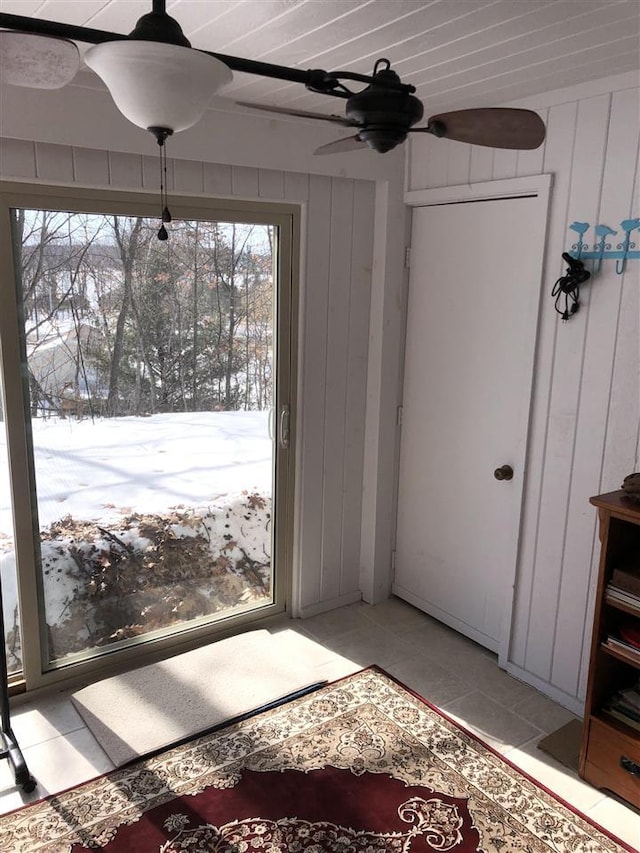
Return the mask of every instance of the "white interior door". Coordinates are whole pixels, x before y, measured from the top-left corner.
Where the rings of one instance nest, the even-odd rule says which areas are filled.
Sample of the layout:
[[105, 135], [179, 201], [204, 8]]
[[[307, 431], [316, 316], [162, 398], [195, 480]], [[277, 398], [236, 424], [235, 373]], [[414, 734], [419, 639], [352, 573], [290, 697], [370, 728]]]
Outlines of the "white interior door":
[[[535, 195], [421, 207], [414, 209], [404, 388], [394, 593], [494, 651], [499, 651], [505, 633], [514, 584], [544, 240], [546, 206]], [[494, 470], [506, 464], [514, 471], [512, 480], [496, 480]]]

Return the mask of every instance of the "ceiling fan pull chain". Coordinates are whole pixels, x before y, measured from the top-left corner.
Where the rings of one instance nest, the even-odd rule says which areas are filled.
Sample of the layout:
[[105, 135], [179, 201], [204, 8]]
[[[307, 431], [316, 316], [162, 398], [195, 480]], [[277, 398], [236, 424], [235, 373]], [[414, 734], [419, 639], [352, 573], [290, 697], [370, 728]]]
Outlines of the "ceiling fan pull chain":
[[159, 240], [164, 241], [168, 240], [168, 233], [165, 225], [166, 197], [166, 191], [165, 187], [166, 175], [166, 150], [163, 143], [159, 141], [160, 149], [159, 153], [160, 173], [160, 192], [161, 216], [161, 225], [158, 231], [157, 236]]
[[172, 135], [172, 130], [166, 128], [154, 127], [147, 128], [155, 137], [159, 146], [160, 188], [161, 224], [157, 234], [158, 240], [165, 241], [168, 239], [168, 233], [164, 223], [172, 222], [172, 217], [168, 207], [167, 180], [167, 169], [166, 148], [165, 143], [168, 136]]
[[168, 207], [167, 175], [167, 163], [166, 146], [162, 146], [161, 152], [162, 158], [163, 178], [164, 198], [163, 202], [162, 219], [163, 223], [168, 223], [172, 221], [172, 217]]

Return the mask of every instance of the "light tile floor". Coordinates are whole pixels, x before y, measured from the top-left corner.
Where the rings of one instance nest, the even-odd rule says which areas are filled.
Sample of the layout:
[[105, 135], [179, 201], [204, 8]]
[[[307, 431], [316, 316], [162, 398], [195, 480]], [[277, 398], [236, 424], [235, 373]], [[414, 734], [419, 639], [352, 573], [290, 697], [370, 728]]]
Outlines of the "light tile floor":
[[[469, 728], [517, 765], [571, 804], [636, 848], [640, 848], [640, 817], [638, 813], [580, 780], [575, 774], [535, 747], [538, 741], [573, 718], [572, 714], [546, 697], [498, 669], [496, 656], [398, 599], [393, 598], [375, 607], [359, 603], [304, 620], [285, 620], [269, 627], [273, 631], [292, 628], [303, 638], [319, 678], [333, 680], [374, 662]], [[11, 721], [30, 769], [38, 781], [37, 790], [29, 796], [15, 788], [8, 761], [0, 761], [0, 814], [53, 792], [61, 791], [108, 771], [113, 767], [71, 704], [68, 693], [61, 692], [16, 708]]]

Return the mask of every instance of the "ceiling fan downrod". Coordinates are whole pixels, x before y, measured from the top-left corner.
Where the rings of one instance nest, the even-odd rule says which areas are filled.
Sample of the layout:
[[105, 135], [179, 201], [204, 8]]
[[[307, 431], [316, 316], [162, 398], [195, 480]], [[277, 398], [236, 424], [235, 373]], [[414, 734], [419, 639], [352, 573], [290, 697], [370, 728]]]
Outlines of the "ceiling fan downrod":
[[191, 44], [184, 34], [179, 22], [166, 13], [166, 0], [153, 0], [152, 11], [139, 18], [134, 29], [126, 38], [133, 40], [154, 41], [191, 48]]

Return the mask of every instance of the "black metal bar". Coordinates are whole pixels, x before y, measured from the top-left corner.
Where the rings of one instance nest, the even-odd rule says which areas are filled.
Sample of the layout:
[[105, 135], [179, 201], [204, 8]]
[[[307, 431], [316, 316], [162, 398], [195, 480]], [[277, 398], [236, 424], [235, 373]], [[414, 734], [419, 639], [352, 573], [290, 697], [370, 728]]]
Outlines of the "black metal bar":
[[6, 29], [17, 30], [24, 32], [63, 38], [94, 44], [127, 39], [126, 35], [62, 23], [5, 13], [0, 13], [0, 28]]
[[[0, 13], [0, 28], [16, 30], [24, 32], [71, 39], [91, 44], [98, 44], [110, 41], [125, 40], [128, 35], [63, 23], [4, 13]], [[307, 71], [206, 51], [202, 51], [225, 63], [232, 70], [305, 84], [311, 81], [315, 82], [320, 78], [325, 78], [328, 74], [323, 71]]]
[[[332, 94], [332, 75], [323, 70], [303, 70], [207, 51], [201, 51], [221, 61], [232, 70], [250, 74], [284, 80], [312, 87], [316, 90]], [[24, 32], [66, 38], [91, 44], [95, 44], [126, 39], [127, 35], [63, 23], [4, 13], [0, 13], [0, 28], [16, 30]], [[361, 75], [350, 75], [350, 79], [355, 79], [370, 84], [372, 78]]]
[[33, 791], [36, 785], [35, 780], [31, 777], [24, 758], [10, 724], [10, 707], [8, 685], [8, 672], [6, 650], [6, 636], [3, 616], [2, 593], [2, 587], [0, 582], [0, 717], [1, 721], [0, 736], [0, 759], [7, 758], [13, 768], [16, 785], [23, 788], [25, 792]]
[[326, 81], [328, 77], [327, 72], [323, 70], [303, 70], [227, 55], [209, 51], [200, 50], [204, 53], [220, 60], [232, 70], [261, 76], [284, 80], [291, 82], [307, 85], [320, 81]]
[[153, 0], [152, 7], [152, 12], [156, 14], [166, 14], [166, 0]]

